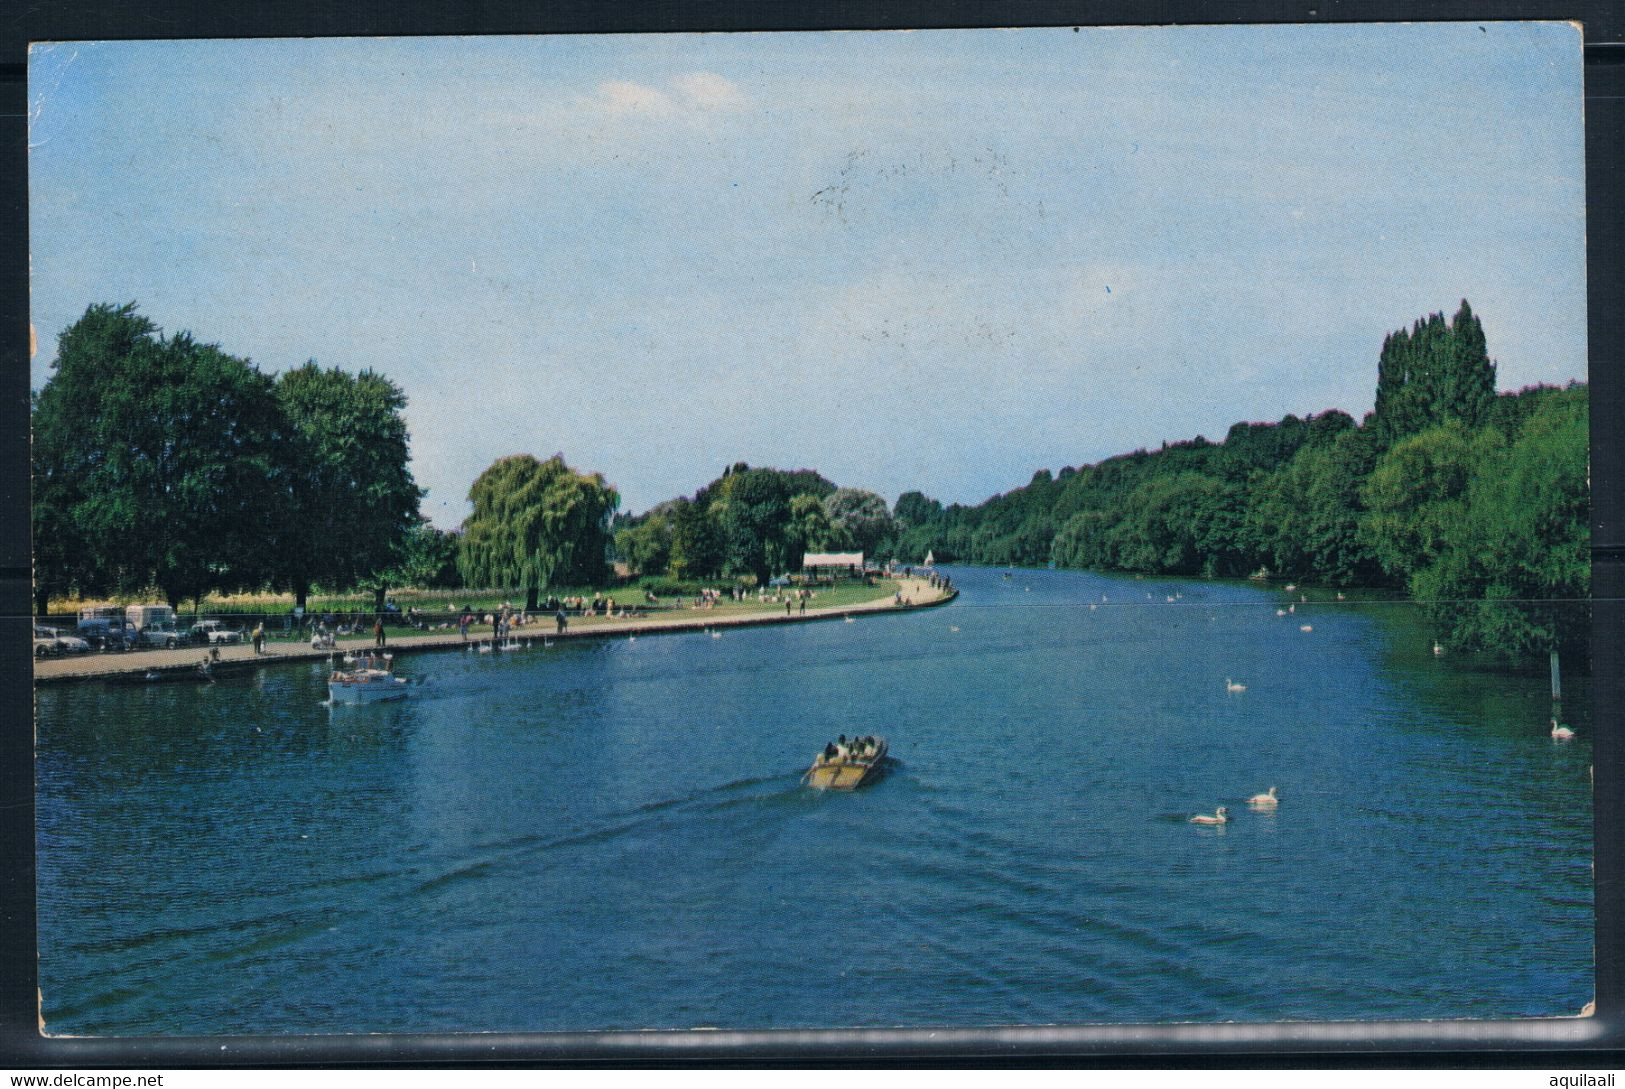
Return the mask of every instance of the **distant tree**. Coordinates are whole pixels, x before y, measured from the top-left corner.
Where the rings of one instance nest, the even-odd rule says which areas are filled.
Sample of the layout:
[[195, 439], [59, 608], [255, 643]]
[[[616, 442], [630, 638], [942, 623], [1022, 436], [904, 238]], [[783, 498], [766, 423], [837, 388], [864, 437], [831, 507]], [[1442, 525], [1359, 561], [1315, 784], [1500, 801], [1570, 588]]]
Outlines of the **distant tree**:
[[833, 524], [825, 507], [825, 501], [810, 492], [791, 497], [789, 516], [786, 528], [786, 567], [790, 570], [800, 569], [805, 553], [847, 549], [853, 546], [853, 539], [847, 528]]
[[662, 515], [652, 515], [634, 527], [622, 530], [615, 535], [617, 552], [634, 574], [660, 574], [666, 571], [670, 562], [672, 547], [672, 527], [669, 519]]
[[407, 398], [392, 381], [367, 369], [356, 376], [335, 368], [323, 370], [314, 361], [282, 373], [276, 381], [277, 398], [289, 426], [289, 439], [280, 450], [288, 499], [272, 535], [276, 543], [275, 584], [294, 592], [296, 606], [303, 610], [311, 585], [343, 590], [370, 581], [380, 609], [391, 570], [409, 560], [410, 536], [419, 524], [418, 505], [422, 494], [409, 471], [408, 431], [402, 414]]
[[463, 585], [458, 567], [459, 537], [458, 532], [441, 530], [421, 518], [406, 535], [400, 562], [389, 574], [388, 585], [429, 589], [454, 588]]
[[893, 509], [893, 517], [904, 529], [928, 524], [939, 520], [944, 512], [941, 502], [928, 498], [919, 491], [909, 491], [900, 495]]
[[831, 526], [842, 531], [851, 538], [853, 545], [867, 556], [874, 556], [878, 546], [893, 530], [892, 516], [884, 499], [875, 493], [855, 488], [839, 488], [823, 498], [824, 510]]
[[1465, 300], [1448, 326], [1440, 312], [1416, 321], [1409, 332], [1402, 329], [1387, 335], [1380, 354], [1377, 392], [1372, 424], [1384, 444], [1454, 419], [1470, 430], [1485, 422], [1495, 400], [1495, 367], [1489, 358], [1481, 323]]
[[677, 500], [671, 515], [671, 541], [669, 567], [672, 576], [680, 578], [708, 578], [720, 574], [726, 556], [720, 528], [707, 510], [698, 503], [686, 500]]
[[[262, 585], [275, 558], [269, 543], [281, 512], [278, 460], [282, 419], [269, 379], [244, 362], [183, 332], [166, 339], [131, 305], [94, 305], [61, 335], [52, 376], [40, 393], [35, 413], [35, 477], [41, 484], [41, 508], [35, 528], [51, 539], [43, 553], [45, 586], [59, 588], [71, 579], [88, 590], [136, 591], [155, 585], [172, 606], [210, 591], [240, 589]], [[81, 557], [66, 565], [52, 552], [69, 541]]]
[[1455, 646], [1526, 654], [1588, 643], [1590, 578], [1590, 506], [1587, 476], [1589, 452], [1588, 393], [1582, 386], [1545, 398], [1508, 448], [1494, 453], [1472, 479], [1453, 542], [1411, 578], [1411, 594], [1424, 602], [1447, 639]]
[[1492, 464], [1504, 441], [1497, 431], [1470, 432], [1453, 420], [1400, 440], [1382, 456], [1361, 488], [1361, 501], [1365, 509], [1358, 532], [1360, 543], [1369, 549], [1386, 574], [1403, 585], [1412, 574], [1432, 564], [1453, 541], [1465, 509], [1468, 487], [1474, 475]]
[[536, 610], [540, 591], [552, 586], [600, 583], [607, 575], [608, 524], [620, 498], [598, 475], [574, 472], [559, 454], [544, 462], [527, 454], [498, 459], [475, 480], [468, 495], [474, 510], [462, 527], [459, 564], [466, 586], [524, 589], [527, 609]]

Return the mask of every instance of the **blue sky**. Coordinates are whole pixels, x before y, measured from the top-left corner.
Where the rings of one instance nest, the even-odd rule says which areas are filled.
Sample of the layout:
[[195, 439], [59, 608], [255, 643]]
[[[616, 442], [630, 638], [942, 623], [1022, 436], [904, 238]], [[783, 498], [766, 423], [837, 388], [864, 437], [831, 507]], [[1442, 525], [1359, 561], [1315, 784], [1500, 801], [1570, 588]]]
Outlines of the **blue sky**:
[[133, 301], [168, 333], [186, 329], [274, 372], [306, 361], [386, 373], [404, 389], [425, 513], [448, 529], [465, 517], [467, 485], [495, 457], [527, 451], [605, 474], [633, 512], [698, 488], [731, 462], [817, 469], [839, 484], [974, 503], [1050, 469], [1293, 413], [1370, 411], [1383, 333], [1467, 297], [1483, 320], [1502, 389], [1586, 377], [1580, 33], [1568, 24], [1349, 26], [79, 43], [34, 46], [29, 68], [32, 312], [40, 339], [31, 384], [46, 382], [57, 335], [92, 303]]

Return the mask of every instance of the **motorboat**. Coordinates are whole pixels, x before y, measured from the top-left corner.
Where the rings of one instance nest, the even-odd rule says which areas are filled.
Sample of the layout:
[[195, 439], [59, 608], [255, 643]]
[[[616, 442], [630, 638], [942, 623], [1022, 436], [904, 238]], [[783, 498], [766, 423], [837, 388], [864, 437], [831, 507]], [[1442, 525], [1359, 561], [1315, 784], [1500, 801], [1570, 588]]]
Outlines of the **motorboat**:
[[816, 759], [803, 778], [813, 789], [850, 791], [878, 779], [883, 773], [888, 748], [886, 740], [880, 736], [856, 739], [850, 744], [829, 745]]
[[352, 668], [334, 670], [328, 682], [330, 701], [334, 703], [367, 703], [404, 698], [407, 694], [407, 681], [392, 674], [393, 654], [357, 654]]

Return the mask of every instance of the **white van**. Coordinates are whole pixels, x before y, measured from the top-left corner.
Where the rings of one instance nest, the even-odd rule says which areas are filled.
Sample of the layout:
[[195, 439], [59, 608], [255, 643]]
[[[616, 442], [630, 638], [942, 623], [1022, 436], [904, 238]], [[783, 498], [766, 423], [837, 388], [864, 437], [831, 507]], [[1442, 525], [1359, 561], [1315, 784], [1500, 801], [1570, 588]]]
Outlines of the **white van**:
[[176, 630], [175, 612], [167, 605], [129, 605], [125, 612], [134, 645], [173, 648], [179, 646], [186, 638]]

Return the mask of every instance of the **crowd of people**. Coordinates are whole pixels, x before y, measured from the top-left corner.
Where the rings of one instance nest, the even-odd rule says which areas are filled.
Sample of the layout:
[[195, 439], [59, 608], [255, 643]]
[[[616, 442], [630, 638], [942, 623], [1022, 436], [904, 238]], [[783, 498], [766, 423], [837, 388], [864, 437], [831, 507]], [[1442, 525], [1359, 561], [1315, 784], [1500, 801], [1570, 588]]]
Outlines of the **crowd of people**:
[[849, 741], [843, 733], [835, 741], [829, 742], [815, 760], [815, 767], [848, 762], [871, 760], [879, 753], [879, 740], [871, 735], [855, 738]]

